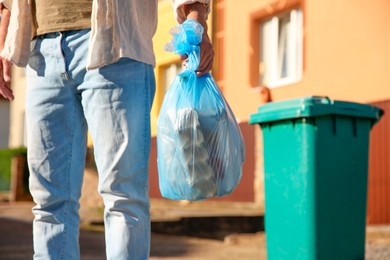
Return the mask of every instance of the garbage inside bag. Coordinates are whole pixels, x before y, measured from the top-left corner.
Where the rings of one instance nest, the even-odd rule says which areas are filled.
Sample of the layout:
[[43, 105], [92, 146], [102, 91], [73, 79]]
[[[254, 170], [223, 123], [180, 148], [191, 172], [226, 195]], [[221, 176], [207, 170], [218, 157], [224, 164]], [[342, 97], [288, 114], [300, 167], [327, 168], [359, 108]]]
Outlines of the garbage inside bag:
[[243, 139], [235, 117], [231, 109], [209, 73], [198, 78], [195, 72], [199, 63], [199, 44], [202, 37], [203, 27], [194, 20], [188, 20], [171, 30], [174, 37], [172, 41], [166, 45], [167, 50], [180, 54], [188, 54], [188, 61], [185, 70], [177, 76], [165, 95], [158, 119], [157, 146], [159, 183], [161, 193], [163, 197], [176, 200], [197, 200], [228, 195], [234, 190], [240, 181], [242, 174], [242, 165], [244, 161], [245, 151]]

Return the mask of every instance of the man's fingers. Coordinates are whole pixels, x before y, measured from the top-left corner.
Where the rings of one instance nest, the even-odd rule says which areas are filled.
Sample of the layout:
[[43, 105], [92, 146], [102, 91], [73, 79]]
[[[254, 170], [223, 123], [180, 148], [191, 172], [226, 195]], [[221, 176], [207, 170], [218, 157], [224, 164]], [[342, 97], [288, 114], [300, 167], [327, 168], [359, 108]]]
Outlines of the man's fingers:
[[15, 99], [14, 98], [13, 92], [11, 88], [11, 84], [12, 74], [11, 76], [12, 70], [12, 63], [4, 59], [2, 59], [0, 63], [0, 72], [2, 75], [2, 79], [0, 79], [0, 94], [5, 98], [11, 101]]
[[8, 61], [3, 59], [2, 61], [3, 73], [3, 78], [6, 83], [10, 83], [12, 78], [12, 63]]
[[188, 55], [186, 54], [181, 54], [183, 55], [179, 55], [181, 61], [182, 59], [184, 61], [188, 59]]
[[202, 64], [200, 64], [197, 70], [197, 75], [200, 76], [201, 76], [209, 72], [212, 68], [213, 63], [213, 59], [209, 58], [202, 60]]
[[200, 45], [200, 62], [197, 71], [197, 76], [201, 76], [207, 74], [212, 68], [214, 56], [214, 49], [207, 34], [203, 34], [202, 41]]
[[0, 82], [0, 94], [5, 98], [11, 101], [15, 99], [14, 98], [13, 92], [8, 83], [2, 82]]
[[[202, 42], [199, 44], [200, 48], [200, 59], [199, 63], [198, 68], [196, 71], [197, 76], [201, 76], [206, 74], [212, 69], [214, 56], [214, 49], [207, 34], [204, 34], [202, 38]], [[187, 64], [188, 58], [188, 56], [184, 54], [185, 55], [179, 55], [180, 58], [183, 62], [183, 67], [185, 68]]]
[[[10, 86], [11, 78], [11, 63], [0, 57], [0, 95], [9, 100], [13, 100], [14, 98], [12, 90]], [[0, 35], [0, 52], [4, 47], [4, 45], [8, 30], [8, 28], [10, 20], [11, 13], [10, 12], [7, 8], [2, 8], [4, 7], [2, 3], [1, 4], [1, 12]]]
[[213, 63], [211, 59], [209, 62], [209, 63], [206, 64], [206, 65], [199, 68], [198, 67], [197, 73], [196, 71], [197, 76], [202, 76], [208, 73], [212, 68]]
[[209, 72], [212, 68], [214, 56], [214, 52], [213, 49], [209, 49], [202, 52], [201, 53], [200, 63], [197, 70], [197, 75], [200, 76], [201, 76]]

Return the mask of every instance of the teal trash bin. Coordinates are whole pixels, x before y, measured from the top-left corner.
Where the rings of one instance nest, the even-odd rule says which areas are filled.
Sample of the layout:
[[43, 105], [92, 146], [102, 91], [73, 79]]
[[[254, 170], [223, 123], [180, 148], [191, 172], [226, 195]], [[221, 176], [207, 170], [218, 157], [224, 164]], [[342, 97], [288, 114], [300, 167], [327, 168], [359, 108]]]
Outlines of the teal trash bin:
[[368, 165], [369, 135], [371, 128], [380, 118], [384, 111], [370, 105], [330, 100], [326, 97], [304, 97], [285, 101], [269, 103], [258, 108], [258, 112], [250, 116], [250, 124], [259, 124], [263, 132], [264, 148], [265, 208], [265, 227], [268, 259], [314, 259], [335, 260], [364, 259]]

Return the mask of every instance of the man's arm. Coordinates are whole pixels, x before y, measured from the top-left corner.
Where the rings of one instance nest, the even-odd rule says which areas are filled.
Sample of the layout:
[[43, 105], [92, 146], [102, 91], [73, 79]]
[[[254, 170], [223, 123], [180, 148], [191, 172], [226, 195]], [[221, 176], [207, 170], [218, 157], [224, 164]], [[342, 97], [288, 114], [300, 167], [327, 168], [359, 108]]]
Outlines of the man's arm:
[[197, 76], [201, 76], [209, 72], [212, 68], [214, 56], [214, 49], [209, 36], [208, 35], [208, 28], [206, 20], [207, 18], [207, 8], [205, 4], [198, 2], [190, 4], [185, 4], [181, 7], [187, 19], [193, 19], [200, 23], [204, 28], [204, 32], [202, 37], [202, 41], [200, 44], [200, 62], [197, 71]]
[[[13, 90], [12, 92], [11, 85], [11, 80], [12, 74], [11, 76], [12, 68], [12, 63], [0, 57], [0, 94], [5, 98], [11, 101], [14, 99]], [[0, 51], [3, 50], [5, 41], [7, 35], [9, 22], [10, 20], [10, 15], [11, 15], [10, 11], [1, 4], [0, 10], [1, 10], [0, 34]]]

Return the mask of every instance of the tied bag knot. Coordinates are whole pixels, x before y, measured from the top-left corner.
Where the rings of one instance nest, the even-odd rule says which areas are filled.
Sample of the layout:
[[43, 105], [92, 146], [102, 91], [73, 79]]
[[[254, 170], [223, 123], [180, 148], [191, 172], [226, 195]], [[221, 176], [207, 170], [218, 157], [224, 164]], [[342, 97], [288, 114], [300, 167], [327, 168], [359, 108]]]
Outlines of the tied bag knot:
[[184, 71], [179, 74], [179, 76], [187, 76], [191, 72], [196, 72], [199, 65], [200, 58], [200, 49], [199, 44], [201, 43], [204, 30], [203, 26], [194, 20], [192, 19], [188, 19], [180, 25], [173, 27], [169, 32], [173, 37], [171, 41], [164, 46], [164, 50], [180, 55], [188, 55], [188, 60]]

